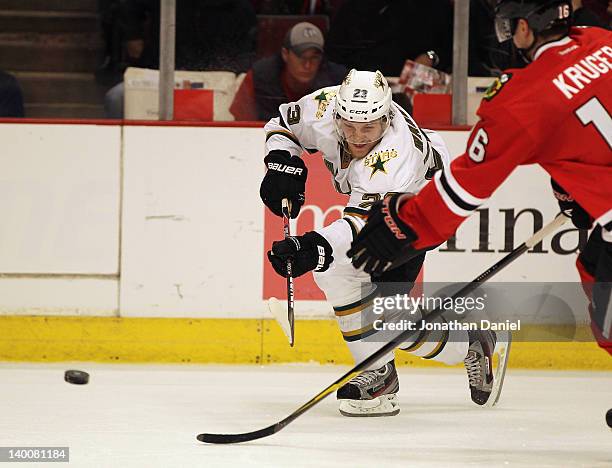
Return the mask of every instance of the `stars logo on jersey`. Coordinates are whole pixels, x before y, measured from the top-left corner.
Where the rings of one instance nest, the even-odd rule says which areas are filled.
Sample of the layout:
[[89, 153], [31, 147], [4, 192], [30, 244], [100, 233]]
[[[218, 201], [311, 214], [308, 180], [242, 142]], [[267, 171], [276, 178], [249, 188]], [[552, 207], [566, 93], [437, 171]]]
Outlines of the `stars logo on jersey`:
[[394, 149], [391, 150], [379, 151], [375, 153], [364, 158], [364, 165], [371, 169], [370, 180], [377, 172], [387, 173], [386, 170], [385, 165], [388, 161], [397, 157], [399, 153]]
[[506, 73], [497, 78], [485, 92], [483, 96], [485, 100], [489, 101], [498, 94], [506, 83], [511, 79], [512, 75], [511, 73]]
[[321, 93], [314, 97], [315, 100], [318, 101], [318, 107], [315, 116], [317, 119], [321, 119], [323, 116], [332, 98], [336, 96], [336, 92], [331, 91], [327, 93], [325, 90], [321, 90]]

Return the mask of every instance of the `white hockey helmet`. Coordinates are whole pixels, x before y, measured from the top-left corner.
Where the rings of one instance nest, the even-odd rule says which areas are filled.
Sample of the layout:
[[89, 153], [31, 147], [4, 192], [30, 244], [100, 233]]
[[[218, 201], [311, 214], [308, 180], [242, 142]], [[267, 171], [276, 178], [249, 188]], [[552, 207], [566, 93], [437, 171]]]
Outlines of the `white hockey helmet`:
[[[380, 140], [388, 129], [392, 120], [391, 110], [392, 94], [387, 81], [380, 71], [372, 72], [352, 69], [345, 78], [337, 93], [334, 111], [334, 124], [337, 133], [342, 143], [370, 143]], [[364, 136], [356, 137], [354, 128], [346, 130], [352, 123], [356, 124], [374, 122], [380, 122], [380, 129], [372, 131], [368, 141], [364, 141]], [[343, 124], [344, 121], [349, 125]]]
[[336, 118], [340, 117], [348, 121], [359, 122], [370, 122], [385, 116], [389, 117], [392, 99], [392, 93], [387, 81], [381, 72], [360, 71], [353, 69], [348, 73], [340, 87], [336, 97], [335, 110]]

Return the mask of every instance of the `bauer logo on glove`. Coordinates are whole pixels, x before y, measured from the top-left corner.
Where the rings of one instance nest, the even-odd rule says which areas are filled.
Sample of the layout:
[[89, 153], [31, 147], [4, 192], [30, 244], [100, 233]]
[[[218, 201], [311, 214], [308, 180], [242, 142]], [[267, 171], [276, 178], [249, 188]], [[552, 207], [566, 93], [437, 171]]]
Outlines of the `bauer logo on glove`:
[[303, 169], [301, 168], [289, 166], [285, 164], [275, 163], [268, 163], [267, 165], [269, 170], [274, 170], [280, 172], [289, 174], [302, 175], [303, 171]]
[[286, 263], [289, 258], [292, 262], [292, 277], [298, 277], [310, 271], [326, 271], [333, 260], [332, 251], [332, 247], [325, 238], [316, 232], [312, 231], [300, 236], [292, 236], [280, 241], [274, 242], [271, 250], [267, 254], [269, 261], [276, 272], [283, 277], [287, 277]]
[[288, 199], [291, 207], [290, 218], [296, 218], [305, 200], [305, 187], [308, 171], [302, 159], [284, 150], [273, 150], [265, 157], [264, 161], [268, 170], [267, 171], [260, 187], [260, 196], [265, 205], [277, 216], [283, 216], [282, 207], [282, 199]]

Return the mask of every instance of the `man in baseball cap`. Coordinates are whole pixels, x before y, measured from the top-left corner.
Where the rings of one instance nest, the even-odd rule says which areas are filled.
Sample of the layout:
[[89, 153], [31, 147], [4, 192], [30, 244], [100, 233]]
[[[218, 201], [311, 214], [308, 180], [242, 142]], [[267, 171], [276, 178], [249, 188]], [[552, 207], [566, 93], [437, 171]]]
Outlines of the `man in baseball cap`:
[[281, 53], [282, 57], [286, 64], [288, 74], [299, 83], [306, 84], [310, 83], [318, 71], [323, 55], [324, 40], [322, 33], [319, 28], [312, 24], [307, 22], [301, 22], [294, 26], [287, 32]]
[[302, 22], [296, 24], [287, 31], [279, 54], [256, 61], [245, 77], [235, 97], [230, 109], [236, 120], [261, 120], [266, 121], [277, 115], [280, 104], [297, 100], [303, 96], [323, 87], [337, 85], [344, 77], [347, 71], [344, 66], [327, 61], [324, 57], [324, 39], [321, 30], [316, 26], [308, 22]]
[[314, 49], [322, 53], [324, 48], [324, 40], [323, 35], [320, 29], [314, 25], [308, 22], [302, 22], [293, 26], [286, 34], [283, 45], [285, 49], [291, 50], [298, 56], [310, 48]]

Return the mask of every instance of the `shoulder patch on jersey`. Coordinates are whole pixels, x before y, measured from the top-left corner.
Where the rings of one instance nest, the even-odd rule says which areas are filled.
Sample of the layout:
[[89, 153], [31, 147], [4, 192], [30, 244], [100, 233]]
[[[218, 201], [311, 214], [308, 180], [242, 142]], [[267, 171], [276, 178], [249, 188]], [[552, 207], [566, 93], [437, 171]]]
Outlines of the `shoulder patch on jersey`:
[[512, 73], [505, 73], [495, 80], [487, 90], [484, 94], [483, 98], [488, 101], [489, 101], [495, 97], [510, 80], [512, 77]]
[[314, 97], [315, 100], [318, 101], [318, 105], [317, 110], [315, 115], [316, 119], [321, 119], [323, 116], [332, 98], [336, 96], [336, 91], [327, 91], [323, 89], [319, 94]]
[[299, 105], [297, 104], [292, 105], [294, 106], [289, 106], [287, 110], [287, 123], [290, 125], [295, 125], [299, 123], [301, 118], [301, 109]]

